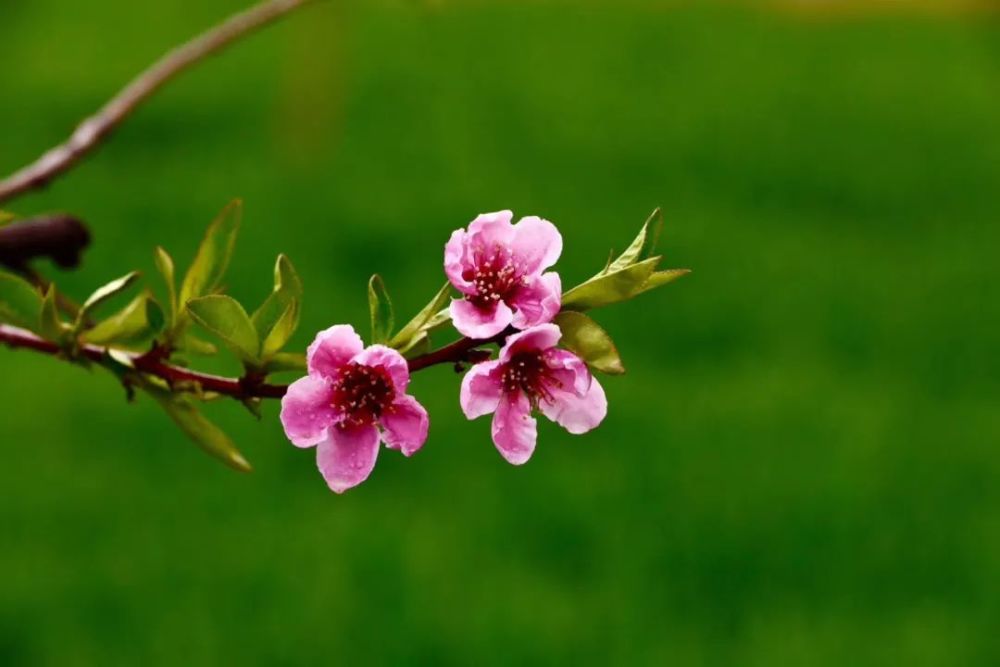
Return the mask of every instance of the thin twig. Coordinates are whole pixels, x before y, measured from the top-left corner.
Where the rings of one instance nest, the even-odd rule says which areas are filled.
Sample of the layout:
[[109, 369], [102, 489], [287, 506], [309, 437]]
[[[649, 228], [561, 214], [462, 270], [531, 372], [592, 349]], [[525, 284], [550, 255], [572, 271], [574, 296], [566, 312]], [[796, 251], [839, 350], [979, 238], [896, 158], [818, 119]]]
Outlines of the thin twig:
[[0, 182], [0, 202], [4, 202], [28, 191], [43, 187], [55, 177], [69, 169], [93, 149], [139, 105], [180, 73], [245, 36], [306, 4], [312, 0], [265, 0], [247, 10], [232, 16], [222, 23], [168, 53], [132, 81], [94, 115], [81, 123], [66, 142], [48, 151], [37, 160]]
[[[287, 392], [287, 385], [271, 384], [251, 378], [235, 378], [211, 375], [168, 363], [159, 354], [139, 354], [130, 353], [125, 354], [134, 370], [160, 378], [172, 386], [179, 384], [196, 384], [203, 390], [243, 400], [251, 398], [281, 398]], [[414, 372], [439, 364], [473, 363], [484, 360], [486, 353], [478, 348], [500, 341], [505, 333], [499, 336], [484, 340], [464, 338], [442, 348], [414, 358], [408, 361], [409, 371]], [[56, 344], [42, 338], [27, 330], [9, 325], [0, 324], [0, 343], [13, 348], [26, 349], [57, 357], [63, 356], [63, 350]], [[110, 359], [107, 347], [85, 344], [80, 346], [79, 354], [90, 361], [103, 364]], [[120, 360], [123, 355], [116, 355]]]

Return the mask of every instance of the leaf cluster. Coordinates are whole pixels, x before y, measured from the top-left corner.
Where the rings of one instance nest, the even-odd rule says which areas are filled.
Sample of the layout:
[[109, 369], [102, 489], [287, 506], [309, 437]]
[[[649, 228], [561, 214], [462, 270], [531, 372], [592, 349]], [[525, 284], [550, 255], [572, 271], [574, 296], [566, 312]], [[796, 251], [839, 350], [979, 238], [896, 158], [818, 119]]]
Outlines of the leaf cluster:
[[[152, 397], [189, 438], [209, 453], [236, 469], [249, 470], [249, 465], [230, 439], [201, 413], [197, 403], [216, 398], [197, 385], [171, 386], [160, 378], [138, 372], [133, 363], [135, 353], [148, 354], [177, 365], [187, 365], [184, 354], [215, 355], [219, 347], [196, 334], [200, 329], [230, 351], [243, 366], [245, 382], [264, 382], [270, 373], [305, 369], [304, 355], [283, 352], [299, 323], [303, 290], [301, 280], [287, 256], [278, 255], [273, 272], [273, 288], [251, 314], [238, 300], [224, 293], [224, 278], [231, 261], [242, 220], [242, 202], [231, 202], [210, 224], [192, 262], [178, 284], [174, 260], [164, 248], [156, 248], [153, 261], [163, 283], [165, 297], [161, 303], [147, 287], [118, 310], [102, 316], [103, 307], [135, 286], [141, 276], [133, 271], [96, 289], [80, 306], [75, 306], [51, 284], [42, 288], [13, 273], [0, 272], [0, 322], [24, 328], [59, 346], [66, 357], [81, 364], [88, 363], [78, 351], [84, 343], [105, 348], [107, 355], [103, 364], [133, 390], [137, 389]], [[259, 399], [245, 398], [246, 407], [259, 417]]]

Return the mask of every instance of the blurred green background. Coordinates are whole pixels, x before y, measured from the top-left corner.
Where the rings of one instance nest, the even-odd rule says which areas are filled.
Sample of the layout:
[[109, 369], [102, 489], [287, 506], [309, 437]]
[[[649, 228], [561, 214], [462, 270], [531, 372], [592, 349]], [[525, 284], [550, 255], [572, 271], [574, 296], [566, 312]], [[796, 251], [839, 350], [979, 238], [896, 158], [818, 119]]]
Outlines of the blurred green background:
[[[276, 252], [289, 253], [304, 278], [307, 300], [297, 348], [332, 322], [352, 322], [366, 332], [365, 280], [381, 271], [400, 311], [413, 312], [442, 284], [442, 244], [478, 212], [505, 208], [554, 220], [567, 241], [560, 269], [567, 286], [600, 269], [610, 247], [622, 248], [655, 205], [665, 209], [665, 264], [695, 269], [684, 281], [596, 315], [616, 339], [630, 373], [604, 380], [612, 408], [601, 429], [577, 438], [544, 421], [535, 458], [521, 469], [504, 464], [490, 442], [488, 419], [467, 423], [457, 408], [458, 378], [446, 367], [418, 374], [412, 388], [432, 413], [431, 439], [413, 460], [385, 451], [367, 484], [339, 498], [326, 489], [310, 453], [285, 441], [272, 403], [259, 425], [234, 403], [212, 409], [257, 468], [253, 475], [236, 474], [202, 455], [146, 400], [129, 407], [112, 379], [25, 352], [0, 350], [0, 535], [0, 660], [3, 664], [904, 665], [1000, 665], [1000, 418], [1000, 302], [995, 295], [1000, 203], [1000, 30], [995, 15], [906, 11], [833, 13], [655, 2], [328, 2], [292, 17], [180, 79], [135, 116], [91, 159], [46, 191], [7, 205], [23, 214], [66, 209], [89, 221], [96, 239], [81, 270], [56, 279], [76, 297], [134, 267], [152, 275], [152, 248], [161, 243], [186, 264], [207, 222], [233, 195], [246, 198], [247, 215], [230, 279], [233, 294], [255, 302], [267, 292]], [[49, 147], [161, 52], [244, 5], [242, 1], [4, 0], [0, 8], [0, 171], [11, 171]]]

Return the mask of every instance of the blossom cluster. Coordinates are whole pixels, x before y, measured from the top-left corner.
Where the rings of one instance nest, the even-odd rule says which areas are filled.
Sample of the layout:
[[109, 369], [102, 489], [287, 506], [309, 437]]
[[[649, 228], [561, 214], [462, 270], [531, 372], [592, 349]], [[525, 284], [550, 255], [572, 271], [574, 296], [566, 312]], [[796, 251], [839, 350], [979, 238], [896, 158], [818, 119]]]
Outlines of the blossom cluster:
[[[497, 359], [474, 363], [463, 379], [458, 400], [469, 420], [492, 413], [492, 439], [502, 457], [516, 466], [527, 462], [535, 449], [537, 436], [536, 411], [574, 434], [585, 433], [600, 424], [607, 414], [607, 400], [603, 388], [581, 357], [559, 346], [562, 331], [552, 320], [559, 314], [563, 297], [559, 273], [550, 270], [562, 253], [562, 237], [552, 222], [530, 215], [513, 224], [510, 210], [479, 215], [467, 228], [454, 231], [444, 248], [444, 269], [450, 284], [461, 296], [452, 300], [447, 312], [456, 331], [473, 340], [501, 344]], [[287, 438], [297, 447], [316, 447], [318, 468], [331, 489], [339, 494], [365, 481], [373, 470], [381, 444], [411, 457], [427, 440], [429, 421], [427, 411], [407, 390], [411, 378], [407, 361], [400, 352], [380, 343], [366, 347], [351, 325], [339, 324], [319, 333], [307, 351], [308, 375], [293, 383], [282, 400], [281, 419]]]

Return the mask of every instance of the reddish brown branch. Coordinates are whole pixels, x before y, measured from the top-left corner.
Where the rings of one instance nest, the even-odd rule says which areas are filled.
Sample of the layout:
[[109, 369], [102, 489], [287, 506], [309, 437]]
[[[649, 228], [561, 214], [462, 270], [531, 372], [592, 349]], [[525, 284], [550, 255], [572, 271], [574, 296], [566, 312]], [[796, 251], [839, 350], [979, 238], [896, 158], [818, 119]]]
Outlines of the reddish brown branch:
[[[171, 385], [184, 384], [197, 384], [203, 390], [239, 399], [260, 398], [280, 398], [287, 392], [287, 385], [270, 384], [253, 377], [233, 378], [207, 374], [171, 364], [164, 360], [158, 352], [143, 354], [128, 354], [128, 359], [137, 371], [160, 378]], [[478, 348], [500, 341], [507, 332], [486, 341], [464, 338], [437, 350], [411, 359], [408, 364], [412, 373], [435, 365], [449, 363], [453, 364], [474, 363], [489, 357], [488, 353]], [[9, 325], [0, 324], [0, 342], [12, 348], [27, 349], [57, 357], [64, 354], [58, 345], [39, 337], [30, 331]], [[83, 357], [97, 363], [103, 363], [109, 360], [108, 349], [93, 345], [82, 345], [79, 352]]]
[[55, 214], [16, 222], [0, 227], [0, 263], [18, 272], [26, 272], [30, 261], [47, 256], [59, 266], [66, 269], [74, 268], [79, 265], [83, 250], [90, 244], [90, 235], [85, 225], [77, 218], [64, 214]]
[[82, 122], [66, 142], [48, 151], [34, 162], [0, 182], [0, 203], [25, 192], [42, 187], [54, 178], [69, 169], [93, 149], [137, 107], [177, 75], [237, 40], [274, 21], [305, 4], [311, 0], [265, 0], [243, 12], [234, 15], [222, 23], [183, 45], [169, 52], [131, 82], [94, 115]]

